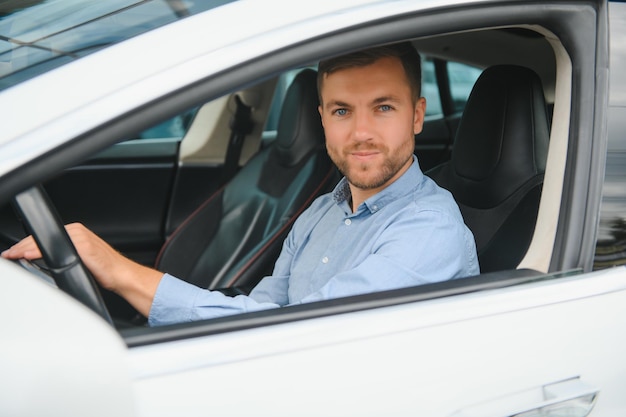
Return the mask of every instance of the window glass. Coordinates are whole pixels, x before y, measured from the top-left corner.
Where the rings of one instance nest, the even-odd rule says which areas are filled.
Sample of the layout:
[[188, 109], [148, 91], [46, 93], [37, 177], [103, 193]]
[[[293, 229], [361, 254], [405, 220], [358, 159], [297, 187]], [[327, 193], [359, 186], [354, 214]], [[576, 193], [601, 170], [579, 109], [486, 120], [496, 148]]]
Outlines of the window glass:
[[0, 5], [0, 90], [4, 89], [98, 50], [150, 30], [199, 12], [233, 1], [234, 0], [208, 0], [200, 2], [175, 2], [164, 0], [148, 0], [144, 1], [130, 0], [49, 0], [44, 2], [6, 2]]
[[193, 109], [182, 114], [176, 116], [148, 129], [147, 129], [140, 133], [136, 139], [175, 139], [182, 140], [190, 126], [197, 111], [197, 109]]
[[[446, 62], [448, 75], [450, 92], [453, 109], [452, 113], [462, 113], [472, 88], [475, 82], [481, 73], [481, 69], [457, 62]], [[443, 116], [444, 114], [440, 92], [435, 69], [435, 60], [429, 57], [422, 57], [422, 96], [426, 99], [427, 103], [426, 116]]]
[[474, 84], [480, 75], [482, 71], [478, 68], [456, 62], [448, 62], [447, 64], [451, 95], [455, 113], [462, 112], [468, 99]]
[[439, 89], [436, 78], [434, 62], [431, 58], [426, 58], [422, 57], [422, 95], [426, 100], [426, 116], [443, 116], [443, 113]]

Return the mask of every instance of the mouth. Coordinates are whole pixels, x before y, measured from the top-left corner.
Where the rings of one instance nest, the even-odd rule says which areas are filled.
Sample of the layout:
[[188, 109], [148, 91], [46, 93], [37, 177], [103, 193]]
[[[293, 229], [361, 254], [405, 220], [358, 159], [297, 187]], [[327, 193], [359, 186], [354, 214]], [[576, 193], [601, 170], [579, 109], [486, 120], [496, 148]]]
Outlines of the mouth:
[[360, 150], [358, 151], [354, 151], [349, 153], [349, 157], [350, 156], [355, 159], [361, 161], [366, 161], [371, 160], [377, 157], [381, 154], [381, 152], [376, 150]]

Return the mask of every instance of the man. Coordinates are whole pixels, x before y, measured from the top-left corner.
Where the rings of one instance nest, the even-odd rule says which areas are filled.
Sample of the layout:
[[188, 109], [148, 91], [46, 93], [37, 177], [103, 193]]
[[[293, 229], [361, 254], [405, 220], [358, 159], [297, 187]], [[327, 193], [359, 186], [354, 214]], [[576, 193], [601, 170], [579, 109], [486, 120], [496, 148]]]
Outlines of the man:
[[[100, 284], [124, 297], [154, 325], [189, 321], [416, 285], [474, 275], [479, 272], [474, 241], [451, 195], [422, 174], [414, 154], [414, 135], [421, 132], [426, 104], [420, 93], [421, 73], [419, 56], [410, 44], [397, 44], [368, 50], [321, 62], [318, 70], [319, 110], [324, 128], [328, 154], [344, 176], [333, 192], [317, 199], [296, 221], [284, 244], [272, 275], [262, 279], [248, 296], [228, 297], [219, 292], [202, 289], [171, 276], [135, 263], [119, 254], [106, 243], [80, 224], [67, 225], [67, 230], [81, 257]], [[41, 256], [33, 239], [28, 237], [2, 254], [6, 258], [36, 258]]]

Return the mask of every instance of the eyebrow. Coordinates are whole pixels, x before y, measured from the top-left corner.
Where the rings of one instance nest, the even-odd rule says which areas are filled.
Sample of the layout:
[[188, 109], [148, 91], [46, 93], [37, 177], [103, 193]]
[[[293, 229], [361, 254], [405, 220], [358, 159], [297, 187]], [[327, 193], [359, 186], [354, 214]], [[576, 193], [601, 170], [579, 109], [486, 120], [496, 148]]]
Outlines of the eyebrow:
[[384, 96], [377, 98], [372, 101], [372, 104], [378, 104], [386, 102], [392, 102], [396, 103], [400, 101], [400, 100], [398, 97], [391, 95], [387, 96]]
[[[375, 99], [371, 101], [371, 104], [375, 105], [387, 102], [392, 102], [396, 103], [400, 101], [396, 96], [390, 95], [388, 96], [382, 96]], [[327, 103], [327, 107], [343, 107], [350, 108], [353, 107], [349, 104], [340, 100], [332, 100]]]
[[329, 107], [352, 107], [347, 103], [343, 102], [339, 100], [332, 100], [325, 104]]

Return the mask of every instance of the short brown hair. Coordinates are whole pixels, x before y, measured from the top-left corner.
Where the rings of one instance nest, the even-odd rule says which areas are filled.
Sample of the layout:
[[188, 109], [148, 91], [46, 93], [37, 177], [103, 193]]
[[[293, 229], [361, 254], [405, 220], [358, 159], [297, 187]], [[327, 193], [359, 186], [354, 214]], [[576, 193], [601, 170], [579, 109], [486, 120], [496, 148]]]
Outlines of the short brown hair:
[[389, 57], [396, 57], [400, 59], [408, 79], [411, 90], [414, 103], [421, 97], [421, 60], [419, 54], [409, 41], [399, 43], [379, 46], [320, 61], [318, 68], [317, 84], [320, 103], [322, 103], [321, 92], [324, 76], [339, 70], [357, 67], [361, 67], [369, 65], [382, 58]]

